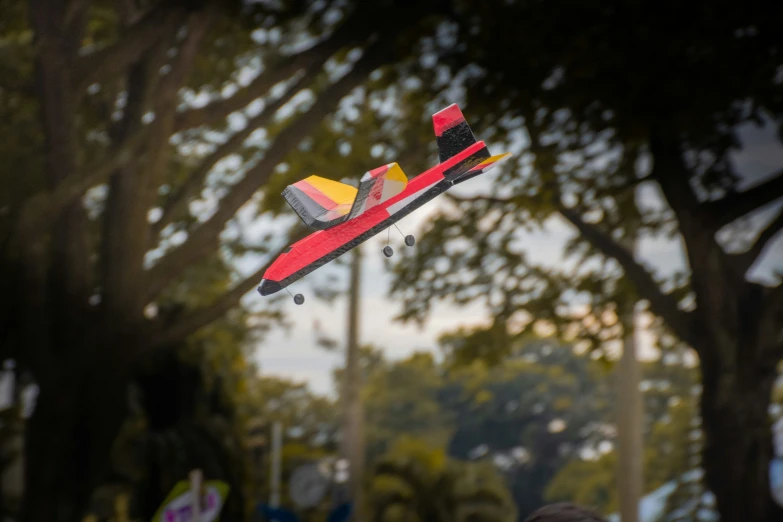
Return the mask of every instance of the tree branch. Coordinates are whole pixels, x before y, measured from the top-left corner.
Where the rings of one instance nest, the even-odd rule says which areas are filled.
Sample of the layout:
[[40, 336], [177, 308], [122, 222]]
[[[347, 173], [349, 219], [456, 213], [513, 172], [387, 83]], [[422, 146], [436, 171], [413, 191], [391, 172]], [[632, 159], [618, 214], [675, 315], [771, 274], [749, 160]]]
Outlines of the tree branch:
[[83, 57], [76, 64], [77, 77], [76, 93], [83, 93], [88, 86], [107, 78], [111, 78], [125, 72], [130, 65], [138, 60], [154, 45], [167, 36], [178, 24], [184, 20], [185, 14], [184, 10], [166, 7], [153, 10], [129, 27], [118, 43]]
[[[162, 346], [178, 342], [183, 340], [200, 329], [223, 317], [228, 311], [237, 306], [241, 298], [255, 287], [260, 281], [263, 275], [270, 265], [285, 249], [281, 249], [269, 256], [269, 261], [252, 274], [237, 284], [230, 290], [224, 294], [210, 306], [191, 311], [178, 320], [154, 337], [151, 344], [155, 346]], [[305, 236], [310, 230], [297, 225], [296, 233], [289, 239], [289, 244], [297, 241]]]
[[750, 268], [763, 253], [764, 250], [783, 228], [783, 206], [778, 212], [776, 217], [762, 230], [753, 244], [748, 251], [737, 254], [741, 267], [743, 273], [746, 273]]
[[558, 210], [580, 233], [588, 242], [608, 257], [615, 259], [622, 267], [626, 275], [635, 286], [641, 298], [646, 299], [650, 302], [652, 311], [664, 319], [669, 327], [685, 342], [690, 344], [691, 337], [690, 318], [689, 312], [680, 310], [676, 299], [668, 294], [664, 294], [649, 272], [635, 260], [633, 254], [617, 242], [608, 234], [591, 224], [585, 222], [581, 217], [578, 212], [559, 204]]
[[210, 307], [198, 309], [190, 312], [153, 338], [151, 344], [155, 346], [162, 346], [178, 342], [185, 339], [191, 334], [221, 318], [230, 310], [238, 305], [240, 299], [246, 294], [251, 291], [260, 280], [268, 265], [264, 266], [223, 295], [214, 303]]
[[366, 7], [362, 7], [355, 12], [325, 40], [302, 52], [290, 57], [284, 57], [277, 66], [261, 74], [247, 86], [241, 89], [229, 98], [214, 101], [201, 108], [187, 110], [179, 114], [174, 129], [179, 131], [204, 125], [214, 125], [220, 123], [230, 114], [244, 108], [256, 99], [264, 95], [275, 85], [291, 77], [299, 71], [304, 71], [306, 78], [318, 72], [329, 57], [339, 50], [351, 44], [357, 44], [367, 39], [374, 29], [374, 25], [366, 22]]
[[720, 228], [778, 199], [783, 197], [783, 169], [767, 180], [743, 192], [733, 193], [717, 201], [705, 203], [701, 205], [702, 210], [714, 217]]
[[[112, 176], [107, 211], [105, 215], [103, 305], [109, 315], [115, 315], [130, 326], [141, 320], [145, 298], [144, 280], [147, 274], [143, 266], [143, 258], [150, 244], [148, 218], [148, 211], [155, 199], [158, 180], [168, 159], [169, 139], [172, 133], [177, 95], [181, 86], [194, 64], [197, 51], [212, 21], [209, 10], [201, 9], [190, 14], [187, 21], [187, 35], [182, 43], [168, 73], [160, 78], [153, 98], [155, 119], [147, 127], [147, 139], [144, 164], [140, 168], [119, 170]], [[128, 198], [126, 194], [134, 194], [134, 198]]]
[[118, 11], [120, 18], [124, 25], [132, 25], [137, 22], [139, 15], [139, 7], [136, 0], [116, 0], [117, 11]]
[[146, 132], [140, 128], [136, 133], [126, 139], [122, 146], [110, 149], [100, 157], [80, 171], [69, 176], [51, 191], [38, 193], [27, 200], [23, 205], [23, 213], [28, 216], [28, 222], [34, 226], [28, 228], [28, 233], [41, 234], [47, 225], [51, 223], [65, 207], [82, 196], [88, 189], [106, 182], [112, 172], [129, 164], [144, 141]]
[[734, 262], [717, 241], [716, 234], [721, 227], [720, 216], [704, 211], [690, 184], [692, 173], [684, 162], [681, 143], [676, 135], [663, 129], [653, 127], [650, 139], [650, 149], [654, 159], [652, 174], [659, 184], [665, 199], [677, 218], [678, 228], [685, 245], [685, 254], [689, 264], [692, 276], [691, 285], [696, 293], [698, 302], [702, 307], [701, 313], [705, 313], [704, 306], [721, 301], [715, 296], [710, 295], [716, 288], [709, 282], [717, 277], [730, 278], [737, 283], [744, 282], [744, 271], [736, 270]]
[[[578, 211], [566, 207], [560, 203], [556, 203], [558, 212], [576, 228], [582, 237], [606, 256], [615, 259], [623, 269], [626, 275], [634, 285], [641, 298], [650, 301], [652, 312], [664, 319], [669, 327], [685, 342], [690, 344], [691, 333], [690, 324], [691, 318], [690, 313], [679, 309], [676, 299], [668, 294], [664, 294], [649, 272], [635, 260], [633, 254], [609, 235], [595, 226], [584, 221]], [[459, 197], [447, 194], [452, 199], [459, 202], [464, 201], [470, 202], [485, 201], [496, 204], [504, 204], [513, 202], [513, 198], [505, 198], [478, 196], [470, 197]]]
[[256, 129], [266, 127], [277, 111], [295, 95], [304, 81], [304, 78], [293, 84], [286, 94], [265, 107], [263, 111], [247, 122], [245, 128], [231, 136], [226, 142], [217, 147], [213, 153], [203, 159], [177, 191], [170, 196], [160, 218], [152, 227], [152, 238], [157, 237], [162, 229], [171, 222], [174, 217], [185, 208], [189, 200], [202, 188], [209, 173], [220, 160], [241, 149], [244, 142]]
[[177, 116], [175, 127], [176, 132], [204, 125], [214, 125], [220, 123], [230, 114], [244, 108], [252, 102], [266, 94], [273, 86], [293, 76], [298, 71], [304, 68], [306, 76], [310, 76], [319, 70], [329, 55], [321, 56], [321, 47], [316, 47], [297, 56], [293, 60], [286, 61], [273, 71], [261, 74], [247, 86], [228, 98], [213, 102], [201, 108], [186, 110]]
[[780, 284], [776, 287], [771, 288], [767, 287], [763, 289], [762, 303], [760, 307], [761, 311], [761, 315], [759, 319], [759, 338], [763, 340], [764, 345], [763, 348], [769, 357], [765, 359], [764, 363], [776, 366], [783, 356], [783, 284]]
[[[71, 88], [73, 73], [68, 66], [75, 58], [86, 19], [86, 10], [83, 2], [51, 4], [37, 0], [30, 3], [31, 21], [35, 36], [36, 57], [35, 64], [38, 111], [45, 139], [46, 170], [50, 189], [54, 189], [68, 178], [78, 174], [77, 165], [78, 147], [76, 105]], [[66, 347], [78, 341], [81, 317], [76, 308], [86, 306], [90, 288], [89, 237], [85, 210], [80, 203], [72, 201], [61, 208], [56, 220], [46, 220], [50, 227], [45, 231], [51, 234], [49, 275], [52, 289], [47, 297], [58, 312], [51, 316], [62, 324], [52, 324], [55, 343]], [[25, 211], [24, 218], [30, 217]], [[39, 238], [29, 238], [33, 242]]]
[[185, 243], [172, 250], [156, 265], [151, 268], [148, 287], [150, 300], [156, 295], [185, 268], [214, 251], [219, 246], [219, 236], [226, 224], [257, 190], [265, 184], [273, 173], [276, 166], [337, 107], [340, 100], [363, 82], [370, 73], [385, 63], [389, 58], [393, 48], [381, 38], [368, 47], [350, 72], [320, 93], [312, 107], [306, 113], [295, 116], [292, 122], [277, 135], [273, 144], [261, 161], [245, 175], [220, 202], [218, 210], [195, 230]]
[[653, 158], [653, 167], [651, 175], [658, 183], [670, 207], [678, 218], [680, 231], [688, 242], [707, 233], [711, 236], [719, 229], [711, 220], [705, 221], [700, 213], [695, 212], [699, 209], [699, 202], [689, 182], [690, 173], [683, 160], [680, 141], [669, 133], [657, 128], [652, 130], [650, 140], [650, 148]]

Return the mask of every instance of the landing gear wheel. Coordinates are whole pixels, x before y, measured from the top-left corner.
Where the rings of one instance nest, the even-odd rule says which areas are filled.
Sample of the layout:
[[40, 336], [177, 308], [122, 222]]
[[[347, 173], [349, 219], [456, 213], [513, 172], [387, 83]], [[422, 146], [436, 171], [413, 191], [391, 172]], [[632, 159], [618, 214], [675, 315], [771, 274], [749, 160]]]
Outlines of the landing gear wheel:
[[406, 237], [405, 235], [404, 241], [407, 246], [412, 247], [415, 243], [415, 237], [412, 235], [407, 235]]
[[304, 303], [305, 299], [303, 295], [301, 294], [296, 294], [294, 297], [294, 301], [296, 305], [301, 305]]
[[383, 254], [388, 258], [392, 257], [393, 253], [393, 250], [391, 246], [385, 246], [383, 249]]

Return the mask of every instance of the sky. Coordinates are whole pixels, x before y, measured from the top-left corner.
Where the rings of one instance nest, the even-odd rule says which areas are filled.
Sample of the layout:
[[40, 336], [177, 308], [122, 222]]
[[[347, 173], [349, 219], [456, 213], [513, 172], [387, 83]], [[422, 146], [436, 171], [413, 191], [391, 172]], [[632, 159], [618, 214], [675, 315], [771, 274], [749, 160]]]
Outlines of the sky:
[[[337, 266], [333, 262], [292, 285], [291, 292], [305, 294], [306, 303], [298, 307], [288, 299], [284, 306], [293, 326], [289, 331], [274, 331], [255, 347], [255, 359], [260, 365], [262, 374], [281, 376], [308, 383], [313, 392], [333, 395], [332, 370], [342, 364], [343, 356], [340, 351], [328, 352], [317, 346], [314, 325], [316, 321], [323, 333], [344, 345], [347, 327], [347, 301], [342, 297], [331, 303], [320, 302], [312, 294], [311, 283], [324, 282], [329, 273], [339, 275], [337, 284], [341, 290], [347, 288], [347, 269]], [[438, 335], [461, 327], [478, 324], [487, 319], [486, 311], [479, 304], [461, 308], [449, 303], [436, 303], [424, 327], [392, 321], [393, 317], [402, 309], [400, 303], [386, 297], [391, 279], [385, 268], [382, 249], [388, 239], [385, 231], [363, 244], [364, 261], [362, 267], [360, 333], [361, 342], [370, 343], [383, 349], [386, 357], [392, 359], [403, 358], [416, 351], [436, 351]], [[734, 157], [738, 170], [749, 180], [758, 180], [779, 170], [783, 164], [783, 151], [774, 135], [774, 129], [771, 125], [761, 129], [748, 127], [740, 135], [745, 148]], [[526, 235], [527, 251], [532, 260], [552, 266], [563, 263], [562, 248], [564, 243], [573, 232], [569, 224], [554, 217], [545, 224], [544, 230]], [[679, 241], [643, 241], [638, 250], [639, 259], [659, 273], [670, 273], [685, 266]], [[762, 281], [772, 281], [773, 268], [783, 266], [783, 237], [778, 237], [763, 259], [752, 271], [751, 277]], [[415, 235], [443, 202], [437, 199], [397, 223], [403, 233]], [[484, 191], [492, 180], [484, 175], [462, 184], [454, 189], [466, 194]], [[661, 204], [655, 186], [640, 187], [639, 200], [652, 204]], [[396, 252], [406, 248], [399, 233], [393, 229], [390, 243]], [[649, 352], [650, 336], [642, 332], [639, 337], [640, 350]], [[761, 213], [769, 219], [773, 206]], [[368, 170], [377, 166], [368, 158]], [[355, 173], [357, 179], [364, 173]]]

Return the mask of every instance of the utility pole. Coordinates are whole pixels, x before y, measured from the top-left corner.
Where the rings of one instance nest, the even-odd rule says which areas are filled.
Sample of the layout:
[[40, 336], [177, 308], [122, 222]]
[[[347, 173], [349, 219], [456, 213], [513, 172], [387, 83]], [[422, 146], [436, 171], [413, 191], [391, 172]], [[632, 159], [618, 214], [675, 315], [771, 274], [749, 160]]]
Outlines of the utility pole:
[[[623, 324], [627, 325], [627, 329], [624, 333], [622, 356], [618, 365], [617, 378], [617, 395], [618, 413], [617, 418], [618, 440], [618, 468], [617, 473], [620, 515], [621, 522], [639, 522], [639, 506], [643, 490], [643, 404], [640, 388], [640, 370], [635, 332], [636, 328], [636, 299], [621, 303], [620, 313]], [[635, 254], [636, 240], [626, 241], [626, 246]]]
[[278, 508], [280, 504], [280, 490], [281, 468], [282, 434], [282, 423], [278, 421], [273, 423], [271, 455], [271, 484], [269, 505], [273, 508]]
[[342, 399], [343, 407], [343, 421], [341, 441], [341, 451], [343, 458], [347, 460], [349, 465], [348, 486], [353, 507], [351, 519], [355, 522], [362, 522], [362, 476], [364, 462], [363, 406], [361, 402], [362, 375], [359, 360], [359, 320], [361, 265], [361, 251], [358, 246], [353, 251], [351, 264], [348, 311], [348, 321], [346, 353]]

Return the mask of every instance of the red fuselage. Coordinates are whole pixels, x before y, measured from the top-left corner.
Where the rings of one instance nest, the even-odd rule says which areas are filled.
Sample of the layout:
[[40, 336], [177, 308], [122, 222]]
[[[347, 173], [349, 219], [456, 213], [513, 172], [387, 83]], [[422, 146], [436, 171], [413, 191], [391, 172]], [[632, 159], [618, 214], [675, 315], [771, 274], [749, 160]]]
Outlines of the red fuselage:
[[277, 258], [266, 271], [258, 290], [263, 295], [269, 295], [281, 290], [290, 284], [339, 256], [388, 227], [409, 213], [449, 188], [451, 184], [445, 174], [451, 169], [485, 148], [484, 141], [478, 141], [457, 154], [410, 180], [405, 188], [401, 193], [353, 218], [332, 228], [316, 231], [294, 244]]

